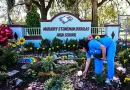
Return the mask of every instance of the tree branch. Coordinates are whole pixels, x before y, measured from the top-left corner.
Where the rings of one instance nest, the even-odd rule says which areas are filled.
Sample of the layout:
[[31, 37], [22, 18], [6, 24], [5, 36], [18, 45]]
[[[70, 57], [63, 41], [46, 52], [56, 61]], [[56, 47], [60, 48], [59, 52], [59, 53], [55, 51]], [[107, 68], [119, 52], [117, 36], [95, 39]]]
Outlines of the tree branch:
[[9, 10], [12, 11], [14, 7], [21, 5], [24, 5], [26, 3], [19, 3], [21, 4], [17, 4], [13, 6], [13, 7]]
[[32, 0], [32, 4], [33, 2], [40, 10], [41, 6], [41, 5], [38, 1]]
[[108, 0], [102, 0], [101, 2], [97, 4], [97, 7], [100, 7], [103, 3], [107, 1]]
[[129, 5], [130, 7], [130, 1], [126, 0], [126, 1]]
[[48, 4], [46, 8], [47, 12], [51, 6], [51, 5], [54, 0], [49, 0]]

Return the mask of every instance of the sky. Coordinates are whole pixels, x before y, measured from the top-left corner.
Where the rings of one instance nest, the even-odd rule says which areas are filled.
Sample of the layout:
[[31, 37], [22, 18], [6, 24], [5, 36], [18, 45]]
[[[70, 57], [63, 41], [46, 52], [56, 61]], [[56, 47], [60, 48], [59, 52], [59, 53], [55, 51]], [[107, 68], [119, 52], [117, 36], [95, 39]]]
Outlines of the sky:
[[[4, 20], [7, 18], [7, 12], [6, 13], [7, 9], [6, 0], [0, 0], [0, 19], [0, 24], [2, 21], [6, 21]], [[122, 9], [127, 12], [125, 13], [128, 15], [130, 15], [130, 6], [126, 3], [122, 3], [126, 0], [117, 0], [121, 2], [120, 5], [120, 7], [124, 7]], [[21, 9], [19, 17], [22, 18], [24, 18], [26, 15], [26, 13], [22, 11], [22, 7]], [[16, 0], [15, 4], [16, 3], [17, 4], [19, 0]], [[49, 17], [48, 15], [48, 19], [51, 19], [50, 15]], [[6, 18], [2, 18], [1, 17], [5, 16], [6, 17]], [[22, 1], [23, 0], [21, 0], [21, 1]], [[14, 18], [15, 18], [15, 17], [14, 16]]]

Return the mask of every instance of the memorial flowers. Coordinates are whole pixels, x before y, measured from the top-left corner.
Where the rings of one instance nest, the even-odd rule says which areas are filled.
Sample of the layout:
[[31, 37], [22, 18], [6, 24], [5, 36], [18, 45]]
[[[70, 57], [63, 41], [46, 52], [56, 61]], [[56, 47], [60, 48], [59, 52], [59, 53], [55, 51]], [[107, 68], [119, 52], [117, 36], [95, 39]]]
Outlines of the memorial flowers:
[[25, 38], [19, 38], [18, 41], [21, 45], [25, 44], [26, 41]]

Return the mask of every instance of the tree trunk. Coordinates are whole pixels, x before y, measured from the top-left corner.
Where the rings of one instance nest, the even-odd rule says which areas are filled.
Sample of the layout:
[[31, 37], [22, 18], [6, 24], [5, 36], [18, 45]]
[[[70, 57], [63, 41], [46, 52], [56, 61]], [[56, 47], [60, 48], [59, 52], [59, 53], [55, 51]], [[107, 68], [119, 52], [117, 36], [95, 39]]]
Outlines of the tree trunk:
[[97, 7], [98, 9], [97, 4], [98, 4], [97, 0], [91, 0], [92, 4], [92, 26], [94, 27], [98, 27], [98, 18]]
[[[48, 5], [47, 6], [45, 5], [45, 1], [44, 0], [39, 0], [41, 5], [40, 4], [41, 20], [47, 20], [47, 14], [49, 10], [51, 8], [51, 5], [54, 0], [50, 0], [48, 1]], [[46, 6], [46, 7], [45, 7]]]
[[42, 7], [41, 6], [41, 11], [40, 9], [41, 15], [41, 20], [47, 20], [47, 14], [48, 10], [47, 12], [46, 9]]

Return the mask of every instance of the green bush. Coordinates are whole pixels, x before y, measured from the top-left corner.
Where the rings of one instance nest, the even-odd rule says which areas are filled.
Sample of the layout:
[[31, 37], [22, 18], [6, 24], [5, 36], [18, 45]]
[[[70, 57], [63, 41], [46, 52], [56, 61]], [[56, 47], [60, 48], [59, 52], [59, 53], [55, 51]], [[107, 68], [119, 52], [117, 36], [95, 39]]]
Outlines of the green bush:
[[24, 44], [24, 48], [31, 49], [29, 48], [34, 48], [34, 43], [33, 42], [29, 42]]
[[40, 27], [40, 22], [39, 19], [40, 21], [40, 16], [37, 11], [37, 8], [34, 6], [33, 6], [31, 11], [27, 13], [26, 22], [27, 26], [30, 27]]
[[40, 47], [45, 49], [45, 51], [49, 51], [48, 50], [50, 47], [50, 40], [48, 39], [42, 39], [41, 44], [40, 42]]
[[48, 79], [44, 84], [45, 88], [44, 86], [44, 90], [74, 90], [74, 89], [69, 79], [64, 77], [55, 77]]
[[68, 49], [71, 50], [77, 50], [77, 45], [78, 41], [73, 39], [70, 39], [67, 43]]
[[6, 47], [8, 48], [1, 48], [1, 49], [3, 53], [4, 54], [0, 56], [0, 66], [4, 65], [2, 66], [5, 66], [0, 68], [5, 70], [10, 68], [16, 65], [18, 58], [18, 56], [15, 50], [11, 47]]
[[130, 62], [129, 59], [130, 61], [130, 56], [129, 58], [130, 53], [130, 49], [125, 49], [127, 50], [120, 51], [117, 56], [119, 60], [122, 64], [122, 65], [126, 67], [128, 62]]
[[52, 41], [52, 46], [56, 52], [57, 51], [62, 50], [62, 40], [60, 40], [60, 39], [55, 37]]

